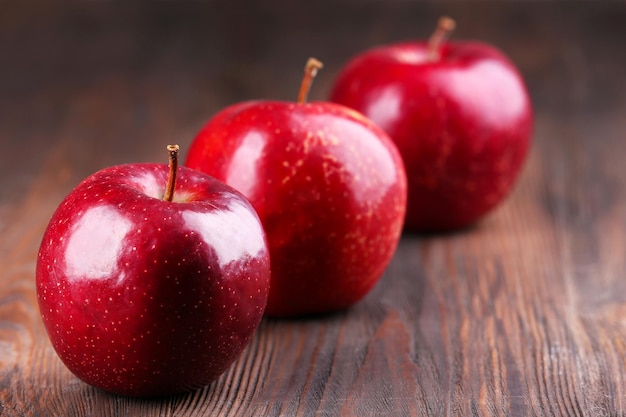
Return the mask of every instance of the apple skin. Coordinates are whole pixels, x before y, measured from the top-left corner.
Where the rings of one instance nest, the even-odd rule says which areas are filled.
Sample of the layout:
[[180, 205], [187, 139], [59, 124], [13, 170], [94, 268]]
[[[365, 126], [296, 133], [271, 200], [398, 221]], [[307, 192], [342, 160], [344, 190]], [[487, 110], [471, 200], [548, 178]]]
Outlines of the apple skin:
[[357, 112], [333, 103], [296, 103], [276, 101], [251, 101], [233, 105], [216, 114], [198, 134], [189, 149], [186, 165], [212, 175], [239, 190], [249, 199], [260, 217], [268, 238], [272, 270], [272, 275], [266, 315], [277, 317], [298, 316], [331, 312], [348, 308], [364, 297], [377, 283], [394, 254], [401, 234], [406, 208], [406, 176], [399, 153], [387, 134]]
[[156, 164], [128, 164], [108, 168], [94, 174], [77, 186], [57, 208], [43, 236], [36, 267], [36, 288], [41, 315], [52, 345], [66, 366], [83, 381], [102, 389], [127, 396], [152, 397], [187, 391], [207, 385], [225, 371], [243, 350], [261, 320], [267, 300], [270, 275], [270, 264], [266, 238], [258, 217], [245, 197], [230, 187], [204, 174], [179, 166], [173, 203], [162, 200], [169, 166]]
[[399, 43], [370, 49], [352, 58], [339, 73], [330, 92], [329, 100], [356, 109], [384, 129], [398, 146], [406, 167], [409, 189], [406, 229], [416, 231], [450, 231], [471, 225], [487, 214], [509, 194], [524, 163], [530, 146], [533, 120], [531, 104], [524, 82], [514, 65], [500, 51], [484, 43], [467, 41], [451, 42], [442, 45], [439, 58], [432, 63], [427, 59], [428, 47], [426, 41]]

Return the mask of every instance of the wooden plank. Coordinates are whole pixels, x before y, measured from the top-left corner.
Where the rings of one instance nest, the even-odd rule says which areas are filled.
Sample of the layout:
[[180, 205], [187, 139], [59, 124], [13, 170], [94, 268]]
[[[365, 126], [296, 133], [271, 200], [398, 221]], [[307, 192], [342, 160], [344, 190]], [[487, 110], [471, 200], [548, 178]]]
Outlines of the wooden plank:
[[[320, 1], [298, 7], [271, 0], [242, 9], [217, 2], [118, 6], [111, 3], [50, 3], [34, 9], [30, 5], [2, 3], [0, 17], [0, 207], [0, 416], [249, 416], [327, 416], [626, 416], [626, 171], [623, 167], [626, 97], [624, 40], [626, 5], [616, 2], [596, 3], [577, 2], [565, 8], [550, 2], [445, 3], [440, 6], [407, 2], [340, 2]], [[475, 228], [446, 235], [406, 235], [381, 282], [367, 298], [350, 310], [329, 316], [292, 320], [265, 319], [246, 351], [216, 383], [186, 395], [151, 401], [118, 397], [85, 385], [68, 371], [55, 354], [45, 334], [36, 304], [34, 270], [39, 241], [50, 215], [66, 193], [88, 174], [111, 164], [164, 159], [164, 145], [176, 140], [185, 148], [204, 121], [219, 108], [249, 98], [293, 99], [304, 61], [310, 53], [327, 62], [312, 92], [312, 99], [321, 99], [346, 57], [370, 45], [415, 36], [425, 36], [441, 12], [455, 16], [460, 23], [457, 36], [483, 38], [506, 50], [526, 75], [537, 112], [534, 149], [518, 185], [507, 202]]]

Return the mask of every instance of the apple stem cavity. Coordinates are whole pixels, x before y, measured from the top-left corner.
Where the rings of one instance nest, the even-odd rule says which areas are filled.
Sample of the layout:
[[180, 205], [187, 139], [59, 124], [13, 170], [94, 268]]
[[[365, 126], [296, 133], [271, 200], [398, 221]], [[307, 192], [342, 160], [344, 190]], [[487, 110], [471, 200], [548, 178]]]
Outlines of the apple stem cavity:
[[440, 60], [441, 50], [442, 46], [449, 37], [456, 26], [456, 22], [451, 18], [444, 16], [438, 20], [438, 26], [428, 40], [428, 47], [427, 58], [429, 62], [434, 62]]
[[168, 179], [163, 199], [165, 201], [171, 202], [173, 201], [176, 178], [178, 165], [178, 161], [179, 145], [168, 145], [167, 150], [169, 154], [169, 170]]
[[307, 99], [312, 82], [315, 77], [320, 69], [323, 68], [323, 63], [316, 59], [311, 57], [307, 61], [304, 72], [304, 75], [299, 92], [297, 103], [305, 103]]

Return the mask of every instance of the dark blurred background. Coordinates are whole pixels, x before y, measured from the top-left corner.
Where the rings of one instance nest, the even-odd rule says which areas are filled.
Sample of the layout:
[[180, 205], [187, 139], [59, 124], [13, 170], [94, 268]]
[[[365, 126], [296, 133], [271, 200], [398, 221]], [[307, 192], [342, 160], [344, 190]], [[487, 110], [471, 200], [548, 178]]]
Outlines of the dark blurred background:
[[[458, 20], [454, 39], [478, 39], [498, 46], [516, 63], [527, 81], [537, 112], [537, 141], [550, 141], [550, 120], [577, 120], [578, 131], [571, 134], [615, 136], [613, 132], [602, 133], [604, 119], [609, 123], [619, 117], [625, 106], [626, 28], [626, 3], [566, 1], [483, 1], [423, 2], [403, 0], [282, 1], [272, 0], [247, 2], [208, 1], [118, 2], [90, 1], [60, 2], [0, 2], [0, 142], [4, 148], [0, 158], [0, 175], [13, 175], [12, 189], [0, 189], [0, 202], [17, 191], [36, 169], [44, 155], [22, 138], [42, 137], [51, 147], [66, 144], [72, 171], [81, 178], [96, 168], [129, 161], [162, 159], [165, 144], [178, 141], [184, 149], [204, 122], [218, 110], [237, 101], [258, 98], [289, 100], [295, 99], [306, 57], [315, 56], [326, 64], [312, 88], [310, 100], [324, 99], [338, 70], [351, 56], [367, 48], [389, 42], [428, 37], [440, 15], [448, 15]], [[126, 149], [108, 149], [108, 134], [127, 137]], [[583, 123], [592, 115], [593, 127]]]

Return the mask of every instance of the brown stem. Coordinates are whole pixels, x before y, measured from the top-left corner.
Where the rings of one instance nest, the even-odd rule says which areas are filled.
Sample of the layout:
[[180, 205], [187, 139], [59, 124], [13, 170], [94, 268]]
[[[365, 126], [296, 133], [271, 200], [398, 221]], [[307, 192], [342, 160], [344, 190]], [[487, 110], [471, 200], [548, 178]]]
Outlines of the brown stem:
[[298, 96], [298, 103], [305, 103], [307, 99], [311, 84], [317, 73], [323, 66], [322, 62], [314, 58], [309, 58], [306, 64], [304, 72], [304, 76], [301, 85]]
[[175, 186], [177, 173], [179, 145], [168, 145], [167, 150], [169, 154], [169, 171], [168, 180], [163, 200], [165, 201], [172, 202], [173, 200]]
[[427, 57], [430, 62], [433, 62], [439, 60], [442, 46], [449, 37], [456, 26], [455, 21], [448, 17], [444, 16], [439, 19], [437, 27], [431, 36], [428, 41], [428, 48]]

